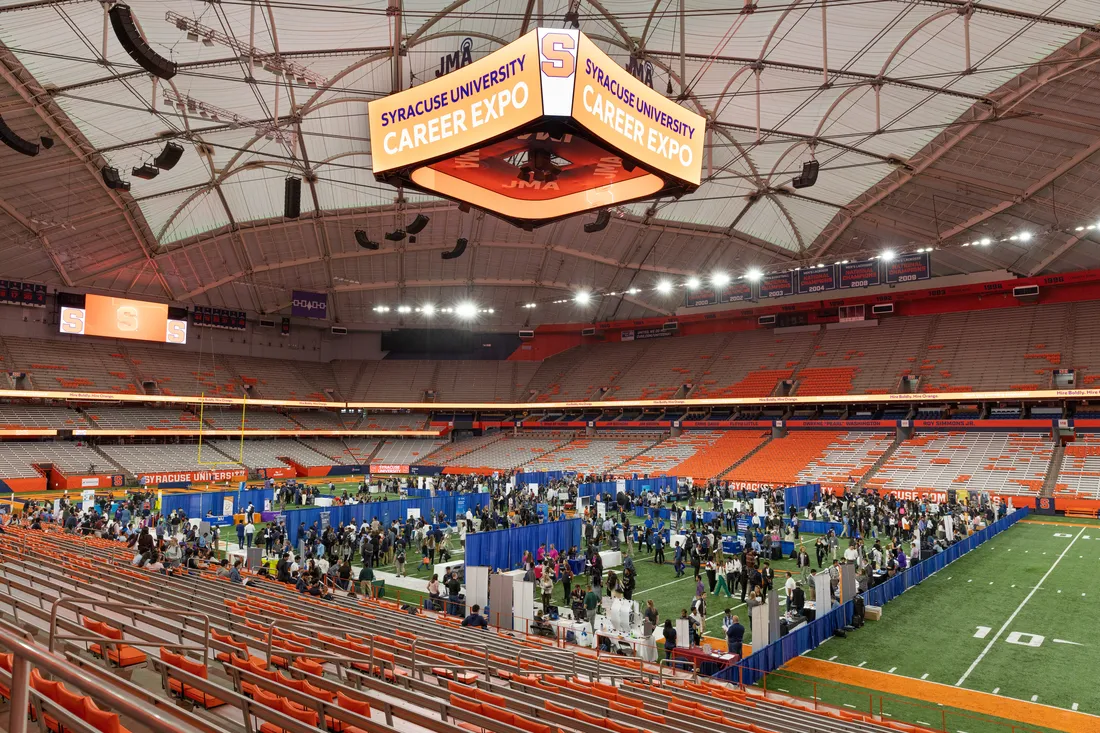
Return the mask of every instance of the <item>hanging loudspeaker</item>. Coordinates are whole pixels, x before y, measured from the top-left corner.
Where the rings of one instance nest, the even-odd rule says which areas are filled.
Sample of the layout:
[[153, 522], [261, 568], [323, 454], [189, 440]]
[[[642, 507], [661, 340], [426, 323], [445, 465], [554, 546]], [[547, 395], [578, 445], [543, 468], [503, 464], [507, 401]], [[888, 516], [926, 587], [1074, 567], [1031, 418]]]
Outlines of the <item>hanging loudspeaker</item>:
[[459, 238], [456, 242], [455, 246], [452, 250], [441, 254], [441, 258], [445, 260], [455, 259], [461, 256], [464, 252], [468, 243], [467, 238]]
[[364, 230], [355, 230], [355, 238], [358, 244], [361, 248], [374, 251], [380, 249], [380, 244], [370, 240], [367, 234]]
[[131, 10], [129, 6], [122, 4], [115, 4], [109, 11], [112, 26], [119, 42], [134, 61], [147, 71], [155, 76], [167, 80], [175, 76], [177, 72], [177, 65], [162, 57], [152, 50], [138, 29]]
[[285, 179], [284, 194], [284, 217], [291, 219], [299, 218], [300, 214], [301, 190], [301, 179], [297, 177], [289, 177]]
[[170, 170], [178, 163], [184, 151], [183, 146], [173, 142], [168, 142], [162, 152], [156, 156], [153, 163], [159, 170]]
[[801, 174], [791, 182], [795, 189], [807, 188], [815, 185], [818, 176], [819, 168], [819, 162], [815, 160], [804, 162]]
[[40, 148], [39, 144], [32, 142], [21, 137], [12, 130], [4, 121], [0, 116], [0, 140], [11, 149], [26, 156], [32, 157], [38, 155]]

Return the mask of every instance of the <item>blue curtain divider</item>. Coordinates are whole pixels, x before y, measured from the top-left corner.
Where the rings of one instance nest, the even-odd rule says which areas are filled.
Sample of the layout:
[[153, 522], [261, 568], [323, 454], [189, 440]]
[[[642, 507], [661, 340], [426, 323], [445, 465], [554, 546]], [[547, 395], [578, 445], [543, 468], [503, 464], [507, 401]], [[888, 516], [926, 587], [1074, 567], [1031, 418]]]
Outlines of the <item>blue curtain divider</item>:
[[233, 498], [234, 513], [244, 512], [250, 502], [255, 506], [257, 511], [263, 511], [264, 502], [273, 500], [273, 489], [255, 489], [176, 494], [165, 495], [161, 502], [161, 513], [168, 516], [172, 511], [182, 509], [189, 518], [202, 518], [210, 511], [215, 515], [221, 515], [223, 510], [223, 498], [228, 496]]
[[815, 502], [820, 500], [821, 492], [820, 484], [805, 484], [805, 485], [784, 488], [784, 496], [785, 506], [788, 511], [792, 507], [799, 509], [806, 507], [811, 501]]
[[450, 523], [456, 520], [456, 509], [461, 505], [463, 514], [467, 508], [475, 510], [488, 505], [490, 494], [454, 494], [450, 492], [442, 492], [450, 495], [431, 498], [416, 498], [330, 507], [313, 507], [284, 511], [288, 537], [292, 545], [297, 545], [299, 537], [299, 527], [303, 525], [308, 530], [315, 522], [320, 530], [321, 512], [329, 512], [329, 524], [334, 527], [352, 522], [358, 525], [365, 521], [370, 522], [376, 518], [384, 525], [395, 519], [406, 520], [408, 508], [419, 509], [421, 517], [434, 524], [436, 516], [442, 511]]
[[545, 544], [548, 550], [552, 543], [561, 553], [573, 546], [581, 547], [581, 519], [565, 520], [467, 535], [464, 560], [467, 566], [486, 566], [493, 570], [500, 569], [505, 571], [514, 570], [521, 566], [524, 552], [529, 550], [533, 555], [541, 545]]
[[[758, 650], [738, 663], [715, 674], [715, 678], [744, 685], [754, 684], [767, 673], [774, 671], [795, 657], [814, 649], [833, 635], [836, 630], [850, 623], [853, 612], [853, 601], [848, 601], [784, 637]], [[910, 568], [905, 572], [863, 593], [866, 605], [881, 606], [947, 565], [1026, 517], [1031, 511], [1025, 507], [958, 542], [942, 552], [925, 559]]]
[[[661, 476], [648, 478], [628, 479], [624, 483], [628, 492], [633, 491], [636, 495], [640, 493], [661, 491], [667, 488], [676, 489], [678, 485], [678, 477]], [[587, 483], [578, 485], [578, 497], [592, 497], [600, 493], [616, 494], [618, 484], [614, 481], [604, 482]]]
[[576, 471], [570, 471], [557, 470], [553, 471], [525, 472], [516, 475], [516, 486], [524, 487], [531, 483], [535, 483], [542, 486], [554, 481], [572, 477], [576, 475]]
[[[799, 533], [804, 533], [818, 535], [826, 535], [830, 529], [834, 530], [837, 536], [840, 537], [844, 530], [844, 524], [839, 522], [831, 522], [807, 520], [799, 519]], [[784, 519], [784, 526], [789, 526], [792, 522], [788, 519]]]

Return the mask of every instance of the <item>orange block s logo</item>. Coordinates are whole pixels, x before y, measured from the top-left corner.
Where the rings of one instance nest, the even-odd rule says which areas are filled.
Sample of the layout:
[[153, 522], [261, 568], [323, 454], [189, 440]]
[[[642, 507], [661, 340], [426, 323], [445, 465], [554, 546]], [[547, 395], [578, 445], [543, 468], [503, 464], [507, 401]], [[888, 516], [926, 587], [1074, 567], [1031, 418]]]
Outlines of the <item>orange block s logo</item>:
[[541, 70], [544, 75], [554, 78], [567, 78], [575, 74], [575, 58], [572, 52], [576, 47], [575, 39], [571, 35], [562, 33], [548, 33], [543, 37], [541, 47], [541, 54], [544, 58], [541, 64]]

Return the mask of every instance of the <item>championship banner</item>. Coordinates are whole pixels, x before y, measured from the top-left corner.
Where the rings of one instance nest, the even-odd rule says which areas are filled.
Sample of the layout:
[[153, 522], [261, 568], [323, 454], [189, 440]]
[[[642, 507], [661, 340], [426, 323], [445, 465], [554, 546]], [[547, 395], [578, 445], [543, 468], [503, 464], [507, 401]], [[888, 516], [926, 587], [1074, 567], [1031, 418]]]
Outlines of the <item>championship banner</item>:
[[408, 90], [368, 103], [373, 172], [378, 180], [449, 198], [483, 209], [517, 225], [530, 228], [584, 212], [641, 199], [688, 194], [700, 185], [705, 119], [648, 88], [577, 30], [538, 28], [489, 55]]
[[651, 328], [647, 329], [631, 329], [623, 330], [620, 334], [620, 341], [627, 341], [644, 340], [648, 339], [668, 337], [672, 336], [673, 332], [660, 328]]
[[783, 297], [793, 295], [794, 291], [793, 272], [780, 273], [765, 275], [760, 282], [760, 297], [765, 298], [770, 298]]
[[316, 319], [327, 320], [327, 295], [323, 293], [315, 293], [306, 291], [292, 290], [292, 316]]
[[878, 260], [866, 260], [839, 264], [839, 287], [843, 289], [868, 287], [879, 285], [881, 281]]
[[719, 302], [718, 294], [714, 288], [702, 286], [698, 288], [686, 290], [685, 295], [685, 307], [700, 307], [713, 305], [717, 305]]
[[797, 271], [797, 279], [798, 283], [797, 292], [802, 295], [827, 292], [837, 289], [837, 265], [829, 265], [825, 267], [809, 268]]
[[885, 263], [885, 280], [887, 284], [896, 284], [931, 279], [931, 273], [930, 255], [926, 253], [913, 253], [898, 256], [889, 262]]
[[720, 303], [748, 302], [753, 300], [753, 291], [751, 282], [745, 281], [734, 281], [725, 286], [720, 293]]

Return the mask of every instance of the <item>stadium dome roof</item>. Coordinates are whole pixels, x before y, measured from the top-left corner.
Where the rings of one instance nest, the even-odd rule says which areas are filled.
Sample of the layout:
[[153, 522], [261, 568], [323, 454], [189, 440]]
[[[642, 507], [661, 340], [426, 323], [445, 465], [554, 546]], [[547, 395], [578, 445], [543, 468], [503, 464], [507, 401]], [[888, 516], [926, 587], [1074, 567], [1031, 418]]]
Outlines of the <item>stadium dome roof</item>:
[[[129, 5], [152, 49], [179, 65], [171, 81], [153, 79], [119, 45], [100, 2], [4, 0], [0, 4], [0, 115], [22, 137], [49, 136], [56, 145], [33, 159], [0, 147], [0, 274], [82, 288], [269, 313], [288, 310], [292, 288], [330, 293], [331, 314], [342, 323], [397, 325], [371, 310], [378, 303], [443, 304], [470, 296], [495, 311], [484, 326], [649, 316], [675, 311], [677, 298], [652, 291], [656, 279], [854, 257], [892, 247], [936, 245], [936, 275], [1003, 269], [1028, 274], [1095, 267], [1100, 259], [1088, 222], [1095, 223], [1100, 143], [1100, 5], [1093, 0], [1002, 0], [990, 4], [942, 0], [764, 0], [745, 10], [729, 2], [492, 0], [353, 2], [135, 0]], [[541, 25], [560, 27], [573, 9], [583, 31], [616, 60], [652, 63], [653, 86], [707, 117], [711, 128], [702, 188], [689, 197], [621, 207], [603, 233], [585, 235], [577, 218], [528, 232], [452, 204], [378, 184], [371, 175], [366, 102], [433, 77], [466, 40], [475, 59]], [[378, 240], [422, 211], [432, 220], [418, 240], [363, 251], [352, 234], [362, 227]], [[172, 138], [186, 147], [181, 163], [150, 181], [129, 177], [129, 170], [152, 160]], [[642, 292], [606, 299], [587, 309], [551, 302], [579, 289], [622, 292], [634, 286]], [[304, 177], [301, 219], [283, 220], [283, 178]], [[980, 249], [956, 246], [979, 236], [1003, 238], [1024, 228], [1034, 237]], [[821, 164], [816, 186], [795, 190], [790, 183], [811, 156]], [[133, 183], [129, 192], [108, 190], [98, 171], [112, 165]], [[461, 236], [471, 241], [466, 256], [446, 262], [439, 258]]]

